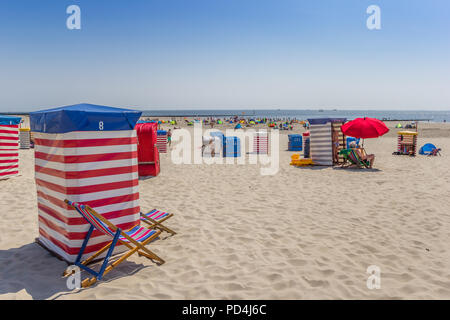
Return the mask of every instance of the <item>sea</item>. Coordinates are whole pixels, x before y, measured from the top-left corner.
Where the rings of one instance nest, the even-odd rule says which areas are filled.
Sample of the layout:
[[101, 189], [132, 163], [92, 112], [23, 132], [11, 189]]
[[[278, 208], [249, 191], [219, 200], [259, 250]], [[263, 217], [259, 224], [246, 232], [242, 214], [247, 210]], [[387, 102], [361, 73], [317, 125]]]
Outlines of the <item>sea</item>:
[[400, 111], [378, 110], [348, 110], [328, 109], [310, 110], [268, 109], [228, 109], [220, 110], [216, 109], [182, 110], [172, 110], [167, 109], [163, 110], [144, 110], [142, 116], [147, 117], [202, 117], [227, 118], [236, 116], [244, 118], [253, 118], [290, 119], [304, 120], [314, 118], [344, 118], [351, 120], [361, 117], [368, 117], [375, 118], [386, 121], [411, 121], [450, 122], [450, 111]]

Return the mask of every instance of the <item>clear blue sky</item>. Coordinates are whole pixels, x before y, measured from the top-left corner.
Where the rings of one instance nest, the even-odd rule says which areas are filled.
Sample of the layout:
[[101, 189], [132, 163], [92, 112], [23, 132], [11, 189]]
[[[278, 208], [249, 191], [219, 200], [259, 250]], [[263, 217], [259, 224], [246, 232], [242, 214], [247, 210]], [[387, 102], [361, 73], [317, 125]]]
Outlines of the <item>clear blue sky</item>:
[[[408, 109], [450, 110], [450, 0], [309, 0], [107, 0], [0, 0], [0, 111], [27, 111], [82, 102], [118, 106], [149, 108], [302, 108]], [[66, 25], [66, 7], [75, 3], [81, 7], [82, 30], [67, 30]], [[381, 7], [381, 30], [371, 31], [366, 28], [366, 9], [371, 3]]]

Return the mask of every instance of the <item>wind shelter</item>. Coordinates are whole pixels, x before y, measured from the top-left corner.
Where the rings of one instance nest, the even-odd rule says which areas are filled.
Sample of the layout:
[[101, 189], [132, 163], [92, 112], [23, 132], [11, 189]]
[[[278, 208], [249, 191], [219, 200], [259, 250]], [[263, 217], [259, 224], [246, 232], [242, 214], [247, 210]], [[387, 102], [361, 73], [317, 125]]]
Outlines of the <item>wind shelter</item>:
[[231, 137], [224, 137], [223, 142], [223, 157], [241, 157], [241, 142], [239, 137], [233, 136], [229, 136]]
[[0, 115], [0, 180], [7, 179], [14, 176], [18, 175], [19, 171], [18, 157], [19, 155], [19, 125], [21, 121], [21, 117], [7, 116]]
[[163, 130], [157, 130], [157, 146], [159, 153], [167, 153], [167, 141], [168, 143], [167, 135], [167, 131]]
[[20, 149], [30, 149], [31, 135], [30, 128], [19, 128], [19, 143]]
[[397, 154], [404, 155], [416, 156], [417, 148], [417, 142], [418, 132], [414, 131], [400, 131], [396, 133], [398, 134], [397, 150]]
[[338, 162], [334, 159], [333, 154], [334, 148], [341, 149], [345, 148], [345, 137], [339, 128], [346, 122], [346, 118], [319, 118], [317, 119], [308, 119], [310, 126], [310, 153], [314, 164], [327, 166], [331, 166], [340, 162], [343, 158], [338, 158]]
[[257, 154], [268, 154], [269, 148], [269, 139], [268, 132], [266, 131], [258, 131], [253, 133], [253, 152]]
[[[34, 133], [35, 151], [35, 178], [37, 190], [39, 230], [38, 242], [53, 253], [69, 262], [74, 262], [89, 228], [89, 223], [72, 208], [64, 203], [64, 199], [87, 204], [120, 228], [127, 229], [139, 224], [140, 210], [139, 204], [137, 139], [134, 127], [141, 114], [139, 111], [86, 104], [80, 104], [34, 112], [30, 114], [31, 129]], [[85, 259], [104, 246], [110, 239], [95, 230], [82, 257]], [[123, 246], [119, 246], [114, 252], [117, 253], [123, 250]]]
[[288, 151], [302, 151], [302, 147], [303, 145], [302, 141], [303, 139], [301, 134], [291, 134], [287, 136], [289, 140], [288, 145]]
[[142, 123], [137, 123], [135, 129], [137, 133], [138, 141], [138, 168], [139, 176], [142, 177], [157, 176], [160, 171], [160, 163], [159, 154], [157, 146], [157, 123], [152, 123], [148, 122], [144, 123], [140, 122]]

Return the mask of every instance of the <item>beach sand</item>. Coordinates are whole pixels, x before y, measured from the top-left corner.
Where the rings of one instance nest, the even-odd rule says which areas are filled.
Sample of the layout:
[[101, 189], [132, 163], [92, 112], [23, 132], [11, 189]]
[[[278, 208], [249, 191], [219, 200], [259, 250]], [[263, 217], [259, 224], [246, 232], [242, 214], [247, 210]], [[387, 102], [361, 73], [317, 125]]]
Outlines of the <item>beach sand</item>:
[[[134, 256], [106, 276], [104, 280], [90, 288], [70, 291], [61, 275], [67, 266], [34, 242], [38, 235], [38, 220], [34, 171], [34, 150], [20, 150], [20, 176], [0, 182], [0, 299], [450, 299], [450, 160], [450, 124], [419, 123], [419, 146], [431, 142], [443, 149], [441, 157], [412, 157], [391, 155], [397, 144], [395, 123], [388, 123], [392, 131], [380, 138], [365, 140], [366, 151], [376, 154], [374, 170], [346, 169], [327, 167], [296, 168], [289, 165], [291, 153], [287, 151], [287, 134], [304, 132], [297, 124], [295, 132], [285, 131], [280, 134], [280, 168], [278, 174], [266, 176], [260, 175], [260, 165], [174, 165], [169, 154], [161, 154], [161, 175], [140, 182], [140, 202], [142, 211], [156, 208], [176, 214], [166, 224], [179, 233], [171, 237], [167, 233], [148, 247], [167, 261], [161, 267], [142, 257]], [[368, 289], [366, 283], [369, 275], [366, 271], [373, 264], [381, 269], [381, 289]]]

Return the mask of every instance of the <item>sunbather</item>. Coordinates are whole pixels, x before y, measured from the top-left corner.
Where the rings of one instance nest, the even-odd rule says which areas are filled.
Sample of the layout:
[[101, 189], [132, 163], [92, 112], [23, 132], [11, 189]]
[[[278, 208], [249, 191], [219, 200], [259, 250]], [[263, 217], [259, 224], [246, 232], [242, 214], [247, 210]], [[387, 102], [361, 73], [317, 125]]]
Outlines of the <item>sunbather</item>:
[[369, 168], [372, 168], [375, 158], [375, 155], [373, 154], [367, 154], [364, 149], [360, 147], [358, 148], [355, 141], [352, 141], [350, 144], [350, 148], [354, 150], [357, 154], [360, 159], [364, 161], [369, 161]]

